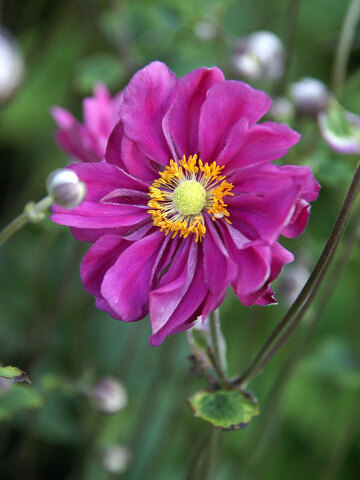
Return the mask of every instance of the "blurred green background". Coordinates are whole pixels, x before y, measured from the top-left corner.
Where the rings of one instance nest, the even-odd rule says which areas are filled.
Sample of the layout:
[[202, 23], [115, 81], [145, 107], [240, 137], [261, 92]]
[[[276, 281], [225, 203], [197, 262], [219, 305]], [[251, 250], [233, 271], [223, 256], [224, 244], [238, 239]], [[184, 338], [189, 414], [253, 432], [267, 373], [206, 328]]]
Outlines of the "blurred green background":
[[[206, 384], [190, 373], [190, 350], [184, 333], [167, 339], [160, 348], [149, 347], [150, 328], [148, 319], [132, 324], [119, 323], [93, 307], [93, 300], [83, 289], [79, 276], [79, 264], [88, 245], [76, 243], [66, 229], [47, 221], [21, 230], [0, 252], [0, 363], [19, 366], [29, 374], [33, 384], [16, 384], [0, 394], [0, 479], [5, 480], [104, 480], [110, 478], [172, 480], [186, 479], [201, 437], [208, 434], [208, 424], [193, 417], [185, 401], [190, 394]], [[49, 172], [70, 162], [53, 141], [55, 125], [48, 111], [52, 105], [61, 105], [82, 119], [81, 98], [92, 93], [93, 84], [103, 80], [114, 94], [125, 86], [133, 72], [155, 59], [165, 61], [178, 77], [199, 66], [219, 65], [228, 78], [241, 79], [232, 65], [235, 40], [258, 30], [269, 30], [285, 38], [288, 2], [284, 0], [143, 0], [61, 0], [0, 0], [1, 23], [17, 38], [25, 59], [26, 73], [22, 86], [0, 110], [1, 226], [13, 218], [28, 200], [37, 200], [45, 195], [44, 181]], [[254, 480], [304, 479], [347, 480], [358, 478], [360, 467], [360, 347], [359, 296], [360, 249], [358, 243], [335, 291], [328, 298], [320, 322], [300, 359], [290, 360], [300, 340], [308, 334], [310, 318], [301, 325], [294, 336], [250, 387], [259, 400], [262, 414], [254, 419], [246, 430], [222, 433], [215, 480], [235, 479]], [[332, 153], [320, 137], [315, 120], [294, 118], [293, 126], [303, 134], [303, 140], [288, 157], [289, 162], [310, 165], [322, 186], [320, 197], [313, 207], [311, 221], [304, 235], [285, 244], [295, 253], [301, 268], [311, 269], [328, 237], [357, 160]], [[343, 0], [301, 0], [288, 81], [294, 81], [304, 76], [313, 76], [330, 85], [335, 51], [348, 2]], [[280, 306], [243, 308], [231, 291], [221, 309], [223, 330], [228, 343], [229, 373], [235, 374], [245, 367], [286, 309], [286, 293], [280, 281], [275, 288]], [[117, 414], [105, 416], [95, 410], [88, 393], [99, 378], [116, 377], [127, 389], [128, 405]], [[360, 115], [360, 34], [351, 51], [348, 75], [339, 99], [346, 108]], [[103, 460], [103, 451], [117, 444], [127, 448], [132, 458], [122, 474], [109, 473]], [[259, 85], [272, 93], [272, 86], [264, 81]], [[330, 273], [328, 283], [339, 279]]]

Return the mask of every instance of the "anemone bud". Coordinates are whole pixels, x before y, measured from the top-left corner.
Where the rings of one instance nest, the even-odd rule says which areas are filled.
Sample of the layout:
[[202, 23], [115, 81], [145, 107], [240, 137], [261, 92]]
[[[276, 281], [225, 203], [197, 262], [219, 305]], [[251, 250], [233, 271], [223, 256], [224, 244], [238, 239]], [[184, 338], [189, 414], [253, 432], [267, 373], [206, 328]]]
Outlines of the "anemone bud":
[[115, 413], [121, 410], [126, 406], [127, 402], [127, 396], [126, 391], [122, 384], [117, 380], [113, 378], [103, 378], [96, 384], [92, 390], [91, 394], [92, 400], [94, 405], [100, 412], [108, 414]]
[[300, 114], [308, 116], [316, 116], [318, 113], [327, 109], [331, 95], [325, 84], [317, 79], [309, 77], [305, 77], [300, 80], [291, 84], [290, 87], [290, 98], [294, 103], [297, 110]]
[[47, 188], [49, 195], [53, 198], [53, 202], [63, 207], [71, 209], [79, 205], [84, 200], [86, 192], [85, 184], [81, 182], [75, 172], [67, 169], [57, 169], [48, 177], [47, 184]]

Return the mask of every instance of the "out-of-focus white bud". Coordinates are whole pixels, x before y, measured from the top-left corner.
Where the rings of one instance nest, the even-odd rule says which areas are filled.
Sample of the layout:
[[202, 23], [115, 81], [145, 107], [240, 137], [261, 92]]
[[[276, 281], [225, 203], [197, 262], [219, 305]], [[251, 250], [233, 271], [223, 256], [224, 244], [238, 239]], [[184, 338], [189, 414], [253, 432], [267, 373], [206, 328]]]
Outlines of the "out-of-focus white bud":
[[294, 103], [297, 110], [300, 114], [310, 116], [316, 116], [318, 113], [327, 109], [331, 95], [325, 84], [319, 80], [309, 77], [305, 77], [300, 80], [291, 84], [289, 88], [289, 94], [291, 99]]
[[268, 113], [271, 118], [276, 121], [288, 123], [293, 118], [295, 111], [294, 105], [291, 101], [286, 98], [282, 97], [278, 97], [273, 100], [272, 107]]
[[11, 384], [9, 380], [5, 378], [1, 377], [0, 378], [0, 395], [7, 392], [9, 390], [10, 390], [12, 385]]
[[265, 79], [276, 80], [282, 76], [284, 69], [284, 62], [285, 56], [283, 44], [278, 36], [271, 32], [263, 31], [258, 31], [240, 40], [235, 48], [236, 52], [233, 58], [233, 65], [239, 74], [249, 79]]
[[47, 184], [47, 189], [49, 194], [55, 203], [65, 208], [73, 208], [80, 204], [84, 200], [86, 193], [86, 188], [84, 183], [80, 181], [76, 173], [68, 169], [57, 169], [48, 177]]
[[23, 58], [17, 43], [13, 36], [8, 31], [3, 28], [0, 28], [0, 104], [5, 102], [11, 98], [22, 82], [25, 70]]
[[298, 295], [308, 279], [310, 274], [310, 272], [306, 266], [302, 264], [294, 264], [286, 267], [282, 275], [279, 280], [279, 296], [285, 304], [286, 303], [289, 307], [294, 301]]
[[202, 40], [209, 40], [213, 39], [216, 35], [217, 33], [217, 29], [215, 25], [214, 24], [204, 20], [197, 22], [194, 27], [194, 32], [197, 37]]
[[127, 402], [127, 394], [125, 389], [123, 385], [117, 380], [113, 378], [104, 378], [99, 381], [94, 387], [91, 392], [92, 401], [95, 407], [101, 412], [106, 414], [110, 414], [118, 412], [126, 406]]
[[109, 473], [114, 474], [120, 474], [126, 471], [127, 468], [131, 459], [131, 454], [129, 450], [125, 447], [118, 445], [114, 445], [104, 450], [102, 456], [102, 462], [104, 467]]

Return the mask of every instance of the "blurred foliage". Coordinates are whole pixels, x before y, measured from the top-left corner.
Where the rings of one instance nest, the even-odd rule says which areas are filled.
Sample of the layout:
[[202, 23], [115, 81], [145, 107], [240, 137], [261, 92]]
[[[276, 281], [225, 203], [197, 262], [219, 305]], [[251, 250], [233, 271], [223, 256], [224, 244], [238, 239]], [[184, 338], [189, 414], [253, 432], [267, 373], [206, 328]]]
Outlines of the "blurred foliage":
[[[184, 333], [168, 339], [156, 350], [148, 345], [150, 327], [147, 320], [133, 324], [119, 323], [94, 308], [92, 298], [84, 291], [79, 278], [79, 265], [87, 246], [75, 243], [68, 230], [47, 221], [19, 232], [1, 251], [0, 361], [5, 365], [16, 365], [27, 372], [33, 383], [0, 387], [0, 475], [2, 479], [103, 480], [114, 478], [101, 463], [103, 450], [117, 444], [127, 446], [133, 458], [122, 477], [131, 480], [149, 479], [170, 480], [184, 479], [206, 425], [192, 416], [185, 399], [206, 384], [192, 376], [187, 356], [191, 353]], [[282, 0], [177, 0], [170, 2], [163, 0], [87, 0], [52, 2], [45, 0], [7, 0], [0, 2], [1, 22], [17, 37], [24, 54], [27, 71], [23, 86], [0, 111], [1, 201], [1, 224], [6, 224], [30, 200], [40, 199], [45, 193], [44, 181], [48, 173], [69, 161], [52, 140], [55, 127], [48, 110], [56, 103], [81, 116], [81, 101], [98, 81], [106, 82], [113, 92], [122, 89], [135, 71], [154, 59], [164, 60], [178, 76], [200, 65], [218, 65], [231, 78], [238, 78], [231, 61], [235, 39], [264, 28], [284, 37], [287, 3]], [[336, 291], [331, 297], [303, 360], [285, 385], [275, 410], [268, 397], [307, 323], [251, 385], [260, 402], [262, 414], [254, 418], [247, 429], [222, 433], [222, 460], [217, 466], [216, 479], [270, 480], [311, 478], [353, 480], [360, 470], [359, 399], [360, 326], [358, 321], [360, 254], [358, 245]], [[291, 250], [306, 257], [307, 266], [311, 269], [325, 242], [354, 169], [356, 159], [332, 153], [320, 137], [316, 121], [296, 118], [292, 126], [302, 132], [303, 141], [290, 152], [285, 162], [311, 165], [323, 189], [313, 208], [311, 221], [304, 235], [289, 243]], [[311, 75], [330, 84], [334, 52], [347, 3], [342, 0], [302, 0], [288, 81]], [[228, 343], [228, 365], [233, 375], [246, 365], [285, 310], [279, 290], [280, 306], [243, 308], [231, 291], [221, 309], [223, 331]], [[119, 378], [127, 387], [129, 403], [125, 409], [111, 417], [95, 412], [87, 394], [97, 379], [110, 375]], [[360, 114], [359, 36], [350, 55], [349, 76], [338, 99], [347, 110]], [[210, 26], [211, 36], [201, 36], [201, 21]], [[272, 86], [265, 83], [260, 86], [272, 94]]]

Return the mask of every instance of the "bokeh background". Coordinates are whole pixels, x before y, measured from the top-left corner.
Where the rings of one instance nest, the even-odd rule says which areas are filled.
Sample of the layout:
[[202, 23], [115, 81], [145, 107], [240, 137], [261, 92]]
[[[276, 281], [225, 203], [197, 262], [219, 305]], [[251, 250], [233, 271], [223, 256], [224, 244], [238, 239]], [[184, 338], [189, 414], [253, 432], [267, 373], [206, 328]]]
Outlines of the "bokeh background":
[[[0, 363], [22, 367], [29, 375], [33, 384], [0, 385], [0, 478], [4, 480], [104, 480], [109, 478], [172, 480], [185, 479], [198, 454], [199, 441], [210, 432], [207, 423], [193, 417], [185, 398], [206, 384], [190, 372], [189, 351], [185, 333], [167, 339], [160, 348], [149, 347], [150, 328], [148, 319], [132, 324], [119, 323], [93, 307], [93, 300], [83, 289], [79, 277], [79, 263], [88, 246], [75, 242], [68, 230], [47, 220], [19, 231], [0, 251]], [[320, 78], [330, 89], [335, 51], [348, 2], [343, 0], [218, 0], [76, 0], [4, 0], [0, 2], [0, 23], [15, 37], [26, 67], [22, 82], [0, 108], [1, 226], [11, 220], [29, 200], [37, 200], [45, 196], [45, 179], [51, 171], [70, 162], [54, 141], [55, 124], [48, 111], [52, 105], [61, 105], [82, 119], [82, 97], [91, 95], [94, 84], [104, 82], [114, 94], [123, 88], [135, 71], [155, 59], [165, 61], [178, 77], [199, 66], [219, 65], [228, 78], [242, 79], [234, 64], [235, 45], [240, 38], [262, 29], [273, 32], [286, 42], [289, 3], [300, 4], [287, 80], [282, 87], [260, 79], [252, 83], [274, 95], [279, 87], [286, 96], [288, 84], [305, 76]], [[315, 306], [289, 342], [250, 387], [260, 401], [261, 416], [255, 417], [247, 429], [222, 433], [215, 480], [235, 479], [254, 480], [304, 479], [351, 480], [358, 477], [360, 469], [360, 324], [359, 320], [360, 250], [358, 242], [343, 273], [330, 272], [320, 307]], [[292, 124], [304, 137], [286, 161], [310, 165], [322, 186], [320, 197], [313, 207], [310, 225], [301, 237], [285, 244], [296, 254], [295, 268], [287, 268], [275, 288], [279, 306], [243, 308], [231, 291], [221, 309], [223, 331], [228, 343], [229, 370], [232, 375], [244, 368], [288, 306], [291, 290], [312, 268], [326, 240], [354, 170], [356, 158], [333, 153], [320, 136], [315, 119], [294, 117]], [[105, 376], [118, 379], [127, 391], [127, 405], [116, 414], [104, 415], [97, 410], [90, 396], [94, 385]], [[346, 81], [338, 98], [347, 109], [360, 115], [360, 29], [352, 48]], [[110, 450], [119, 445], [127, 450]]]

